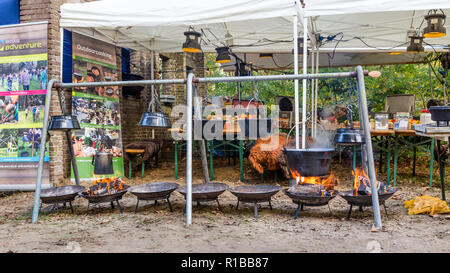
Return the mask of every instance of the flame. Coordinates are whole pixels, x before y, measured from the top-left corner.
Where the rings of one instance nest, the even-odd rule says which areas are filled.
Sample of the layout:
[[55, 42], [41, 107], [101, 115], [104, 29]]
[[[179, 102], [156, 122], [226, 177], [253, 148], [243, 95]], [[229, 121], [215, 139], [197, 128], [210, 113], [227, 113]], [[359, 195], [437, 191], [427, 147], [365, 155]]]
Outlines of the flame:
[[[371, 183], [370, 179], [365, 171], [366, 170], [356, 168], [355, 171], [352, 171], [353, 177], [354, 175], [353, 194], [354, 196], [358, 196], [358, 189], [362, 186], [366, 187], [371, 188]], [[376, 187], [378, 190], [380, 185], [379, 181], [376, 181]], [[371, 195], [369, 192], [368, 195]], [[385, 188], [385, 192], [387, 191]]]
[[320, 185], [324, 187], [322, 191], [322, 195], [323, 197], [325, 192], [330, 190], [334, 190], [334, 187], [339, 184], [339, 180], [332, 174], [330, 174], [327, 178], [319, 177], [303, 177], [295, 170], [290, 169], [291, 174], [294, 179], [296, 179], [298, 185], [299, 184], [309, 184]]
[[108, 195], [112, 193], [114, 193], [124, 189], [124, 184], [121, 180], [120, 178], [111, 177], [107, 178], [103, 177], [104, 178], [98, 179], [93, 181], [93, 185], [86, 191], [92, 196], [99, 194], [103, 194], [102, 190], [106, 188]]

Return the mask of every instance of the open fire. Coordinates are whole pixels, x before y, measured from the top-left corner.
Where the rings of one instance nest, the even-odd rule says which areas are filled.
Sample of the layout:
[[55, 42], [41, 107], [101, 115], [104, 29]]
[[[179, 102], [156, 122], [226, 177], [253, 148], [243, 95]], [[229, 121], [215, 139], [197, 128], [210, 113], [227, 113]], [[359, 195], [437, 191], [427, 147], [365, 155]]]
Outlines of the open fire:
[[302, 177], [296, 170], [290, 169], [291, 174], [292, 178], [296, 181], [296, 184], [291, 187], [290, 190], [293, 193], [300, 193], [309, 195], [322, 196], [328, 196], [333, 195], [334, 191], [334, 187], [339, 184], [339, 180], [332, 174], [327, 177]]
[[[353, 192], [353, 196], [366, 195], [371, 195], [372, 193], [371, 186], [371, 182], [365, 170], [360, 169], [356, 168], [355, 171], [352, 171], [354, 177]], [[377, 189], [379, 194], [385, 193], [387, 192], [387, 188], [385, 184], [379, 181], [376, 181], [376, 183]]]
[[93, 181], [93, 185], [87, 189], [87, 193], [91, 196], [104, 195], [108, 195], [116, 193], [124, 189], [125, 184], [121, 181], [121, 178], [115, 178], [111, 177], [113, 178], [104, 178]]

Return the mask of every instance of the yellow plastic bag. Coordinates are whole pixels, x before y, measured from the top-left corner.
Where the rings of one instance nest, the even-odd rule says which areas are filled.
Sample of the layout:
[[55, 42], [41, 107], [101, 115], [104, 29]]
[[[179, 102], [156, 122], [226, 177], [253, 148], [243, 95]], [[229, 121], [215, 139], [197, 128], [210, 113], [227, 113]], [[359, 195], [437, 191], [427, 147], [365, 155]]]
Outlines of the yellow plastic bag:
[[426, 195], [422, 195], [424, 196], [416, 197], [411, 200], [404, 201], [404, 207], [409, 209], [408, 212], [409, 215], [413, 215], [426, 213], [432, 215], [440, 213], [450, 213], [450, 208], [446, 202], [438, 198]]

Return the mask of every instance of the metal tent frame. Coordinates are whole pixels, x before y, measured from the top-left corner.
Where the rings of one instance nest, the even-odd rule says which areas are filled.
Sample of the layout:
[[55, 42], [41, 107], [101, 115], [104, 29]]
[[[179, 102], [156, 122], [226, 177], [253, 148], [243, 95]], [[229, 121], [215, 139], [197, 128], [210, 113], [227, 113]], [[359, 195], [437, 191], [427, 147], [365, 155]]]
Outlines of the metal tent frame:
[[[187, 133], [187, 148], [186, 155], [187, 159], [186, 174], [186, 225], [192, 224], [192, 120], [193, 116], [192, 112], [193, 102], [193, 83], [209, 83], [232, 82], [290, 80], [303, 80], [303, 85], [304, 91], [303, 100], [304, 106], [306, 103], [306, 80], [316, 79], [339, 78], [356, 78], [358, 94], [361, 127], [364, 131], [366, 139], [371, 140], [364, 76], [369, 74], [359, 65], [354, 72], [329, 73], [307, 74], [306, 73], [289, 75], [252, 76], [242, 77], [224, 77], [202, 78], [195, 78], [194, 74], [190, 73], [186, 79], [145, 80], [137, 81], [92, 82], [86, 83], [59, 83], [54, 79], [50, 80], [47, 86], [46, 99], [40, 151], [33, 210], [32, 217], [32, 222], [35, 223], [38, 219], [44, 157], [47, 134], [51, 93], [53, 88], [62, 89], [80, 87], [113, 86], [151, 85], [164, 84], [186, 84], [187, 88], [187, 103], [186, 107]], [[373, 212], [374, 212], [375, 227], [381, 229], [382, 227], [376, 183], [371, 183]], [[367, 141], [365, 147], [365, 153], [370, 181], [376, 181], [373, 153], [371, 141]], [[305, 124], [305, 118], [302, 121], [303, 129]], [[306, 115], [306, 108], [304, 107], [303, 114]], [[305, 130], [303, 130], [303, 137], [305, 137]], [[298, 129], [295, 134], [299, 135]], [[298, 149], [298, 140], [296, 143]]]

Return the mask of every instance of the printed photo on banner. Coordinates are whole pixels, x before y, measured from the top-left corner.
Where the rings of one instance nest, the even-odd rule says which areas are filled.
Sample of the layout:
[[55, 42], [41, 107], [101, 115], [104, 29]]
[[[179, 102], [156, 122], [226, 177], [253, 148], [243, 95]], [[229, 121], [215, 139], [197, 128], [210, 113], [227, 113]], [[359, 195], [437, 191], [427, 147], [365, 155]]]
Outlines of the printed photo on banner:
[[10, 129], [6, 130], [0, 130], [0, 157], [17, 157], [18, 155], [18, 139], [19, 133], [17, 129]]
[[103, 151], [113, 154], [113, 157], [122, 157], [122, 147], [120, 139], [120, 130], [101, 129], [95, 128], [81, 128], [83, 129], [74, 132], [72, 136], [72, 141], [74, 152], [76, 157], [90, 157], [94, 156], [97, 150], [103, 146]]
[[5, 128], [11, 128], [19, 122], [19, 113], [18, 100], [19, 96], [0, 96], [0, 129]]
[[[42, 132], [41, 128], [31, 128], [29, 129], [19, 129], [18, 132], [19, 137], [18, 138], [18, 157], [35, 157], [39, 156], [40, 144]], [[48, 146], [45, 149], [45, 155], [48, 156]]]
[[26, 95], [24, 96], [19, 96], [19, 123], [21, 128], [42, 128], [43, 116], [44, 111], [45, 107], [45, 95]]
[[0, 92], [24, 91], [37, 90], [41, 90], [46, 89], [47, 79], [48, 79], [47, 72], [47, 61], [35, 61], [31, 62], [9, 63], [0, 64], [0, 75], [1, 79]]
[[73, 96], [72, 103], [72, 111], [73, 115], [77, 116], [79, 123], [84, 124], [91, 124], [113, 126], [120, 126], [120, 115], [119, 102], [107, 100], [96, 98], [88, 98]]

